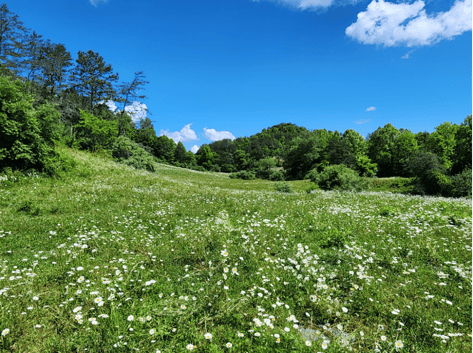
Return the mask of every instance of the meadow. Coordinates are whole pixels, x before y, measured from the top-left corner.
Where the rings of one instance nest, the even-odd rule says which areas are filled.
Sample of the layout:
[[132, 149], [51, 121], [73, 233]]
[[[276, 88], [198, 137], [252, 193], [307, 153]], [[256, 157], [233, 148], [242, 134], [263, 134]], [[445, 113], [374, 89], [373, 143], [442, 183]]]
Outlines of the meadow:
[[275, 192], [274, 182], [257, 180], [249, 181], [230, 179], [227, 174], [199, 172], [163, 165], [154, 173], [137, 170], [89, 153], [62, 149], [78, 162], [75, 170], [60, 178], [45, 178], [34, 174], [22, 178], [0, 176], [0, 352], [322, 352], [470, 352], [472, 348], [472, 234], [472, 200], [413, 196], [386, 192], [340, 192], [315, 190], [308, 194], [309, 181], [290, 182], [295, 193]]

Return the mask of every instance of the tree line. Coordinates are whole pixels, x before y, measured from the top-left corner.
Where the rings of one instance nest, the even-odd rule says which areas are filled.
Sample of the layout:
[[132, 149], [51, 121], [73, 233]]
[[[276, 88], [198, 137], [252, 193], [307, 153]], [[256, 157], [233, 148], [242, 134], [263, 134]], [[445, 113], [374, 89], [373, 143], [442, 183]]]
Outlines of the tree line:
[[[365, 138], [351, 128], [343, 133], [321, 129], [311, 130], [288, 123], [283, 123], [266, 129], [250, 137], [240, 137], [234, 140], [225, 139], [200, 146], [196, 154], [186, 150], [182, 142], [176, 143], [166, 136], [158, 137], [150, 119], [136, 120], [128, 107], [147, 97], [142, 92], [148, 82], [142, 71], [136, 72], [131, 82], [119, 82], [119, 75], [99, 54], [91, 50], [78, 52], [75, 61], [63, 44], [52, 43], [33, 31], [24, 27], [18, 16], [9, 11], [4, 3], [0, 8], [0, 170], [38, 170], [53, 174], [66, 169], [70, 162], [56, 152], [54, 144], [59, 142], [75, 148], [109, 154], [121, 162], [152, 171], [156, 161], [190, 169], [232, 173], [231, 177], [247, 179], [258, 178], [276, 181], [310, 179], [324, 188], [344, 187], [360, 189], [360, 178], [399, 176], [413, 178], [417, 193], [450, 196], [462, 196], [471, 194], [471, 114], [460, 124], [444, 123], [436, 127], [434, 133], [422, 132], [416, 133], [388, 124], [378, 129]], [[109, 101], [118, 103], [120, 108], [108, 106]]]

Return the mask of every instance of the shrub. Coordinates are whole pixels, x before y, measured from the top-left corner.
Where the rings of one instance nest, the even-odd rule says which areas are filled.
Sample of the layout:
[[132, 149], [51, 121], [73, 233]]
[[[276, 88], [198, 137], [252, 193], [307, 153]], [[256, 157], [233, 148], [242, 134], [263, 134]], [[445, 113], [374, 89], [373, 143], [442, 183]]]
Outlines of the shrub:
[[230, 178], [235, 179], [251, 180], [255, 179], [255, 173], [252, 171], [241, 171], [234, 173], [230, 174]]
[[279, 192], [288, 193], [293, 193], [294, 191], [291, 185], [287, 183], [283, 182], [279, 182], [275, 184], [275, 190]]
[[112, 146], [112, 156], [118, 160], [118, 162], [131, 166], [137, 169], [142, 169], [154, 172], [156, 168], [155, 163], [152, 156], [142, 148], [138, 144], [126, 137], [120, 136], [116, 140]]
[[81, 147], [83, 149], [94, 151], [99, 148], [108, 149], [111, 147], [117, 138], [118, 132], [118, 121], [108, 121], [97, 117], [86, 111], [80, 110], [80, 114], [81, 118], [78, 124], [75, 126], [77, 131]]
[[326, 167], [321, 173], [311, 172], [311, 181], [317, 184], [320, 188], [324, 189], [333, 190], [331, 189], [340, 190], [351, 190], [360, 191], [366, 189], [367, 185], [365, 181], [360, 177], [356, 171], [352, 170], [345, 166], [346, 165], [340, 164], [342, 165], [335, 165]]
[[274, 170], [269, 174], [268, 179], [271, 181], [284, 181], [284, 175], [282, 171], [280, 170]]
[[202, 166], [196, 165], [192, 165], [191, 164], [190, 169], [203, 172], [206, 172], [206, 169]]
[[457, 197], [464, 197], [466, 196], [471, 197], [472, 193], [472, 171], [470, 168], [466, 168], [463, 172], [458, 174], [451, 177], [452, 191], [452, 196]]
[[317, 186], [319, 185], [312, 184], [307, 190], [306, 188], [306, 193], [309, 194], [313, 193], [311, 192], [313, 191], [321, 189]]

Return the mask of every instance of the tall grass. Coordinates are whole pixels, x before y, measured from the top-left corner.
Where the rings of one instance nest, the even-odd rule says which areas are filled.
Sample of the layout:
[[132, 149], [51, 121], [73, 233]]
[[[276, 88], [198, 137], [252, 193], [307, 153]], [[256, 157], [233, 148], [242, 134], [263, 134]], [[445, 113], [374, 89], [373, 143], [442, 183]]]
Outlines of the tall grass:
[[365, 192], [361, 193], [312, 191], [311, 195], [303, 192], [308, 183], [290, 182], [296, 193], [274, 192], [274, 182], [234, 180], [223, 174], [198, 172], [160, 165], [155, 173], [140, 171], [82, 152], [66, 150], [79, 163], [74, 171], [55, 180], [33, 175], [15, 180], [0, 179], [0, 352], [181, 352], [192, 350], [199, 352], [366, 352], [471, 352], [471, 200], [417, 197], [386, 193]]

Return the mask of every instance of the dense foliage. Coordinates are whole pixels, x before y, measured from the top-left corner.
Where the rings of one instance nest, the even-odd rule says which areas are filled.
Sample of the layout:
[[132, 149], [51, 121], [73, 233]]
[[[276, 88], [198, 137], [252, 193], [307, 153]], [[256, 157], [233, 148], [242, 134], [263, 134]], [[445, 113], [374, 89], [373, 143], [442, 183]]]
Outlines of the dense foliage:
[[[252, 136], [221, 140], [202, 145], [196, 154], [186, 150], [181, 141], [177, 143], [166, 136], [158, 137], [150, 118], [140, 118], [128, 108], [141, 105], [135, 100], [147, 98], [140, 93], [148, 82], [142, 71], [136, 73], [132, 82], [118, 82], [118, 75], [102, 56], [91, 50], [78, 52], [75, 63], [63, 44], [52, 43], [23, 26], [22, 22], [3, 4], [0, 8], [0, 20], [3, 24], [0, 42], [0, 169], [24, 170], [33, 169], [55, 173], [67, 165], [55, 151], [54, 142], [60, 141], [70, 147], [110, 154], [122, 162], [152, 170], [150, 160], [196, 170], [232, 173], [231, 177], [245, 179], [259, 178], [274, 181], [311, 179], [325, 187], [337, 184], [339, 179], [330, 180], [325, 178], [338, 178], [340, 173], [346, 176], [412, 178], [415, 193], [449, 196], [465, 196], [472, 193], [468, 186], [471, 181], [467, 176], [472, 167], [471, 146], [471, 114], [459, 125], [446, 122], [436, 127], [434, 133], [422, 132], [416, 133], [387, 124], [371, 133], [366, 139], [354, 130], [348, 128], [343, 134], [323, 129], [310, 130], [290, 123], [283, 123], [267, 128]], [[122, 150], [133, 151], [133, 157], [123, 158]], [[120, 111], [113, 102], [123, 104]]]

